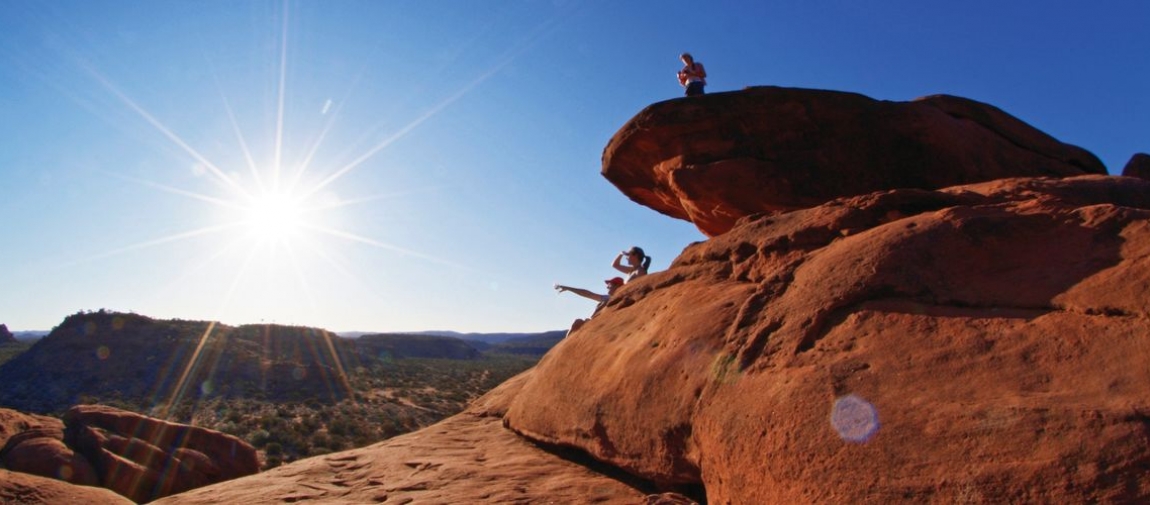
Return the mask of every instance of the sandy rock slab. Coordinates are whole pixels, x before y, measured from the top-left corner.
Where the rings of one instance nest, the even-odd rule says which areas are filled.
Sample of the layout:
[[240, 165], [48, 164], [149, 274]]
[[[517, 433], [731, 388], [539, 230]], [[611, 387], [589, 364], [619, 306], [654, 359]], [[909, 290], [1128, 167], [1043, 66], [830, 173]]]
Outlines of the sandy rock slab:
[[503, 427], [501, 418], [464, 412], [425, 429], [367, 447], [303, 460], [259, 474], [167, 497], [156, 502], [163, 505], [237, 503], [245, 504], [307, 502], [337, 503], [438, 504], [488, 503], [494, 504], [565, 503], [633, 504], [645, 503], [645, 493], [626, 484], [551, 454], [525, 441]]
[[15, 504], [28, 505], [51, 504], [120, 505], [132, 504], [133, 502], [107, 489], [95, 487], [73, 485], [59, 480], [0, 469], [0, 504]]

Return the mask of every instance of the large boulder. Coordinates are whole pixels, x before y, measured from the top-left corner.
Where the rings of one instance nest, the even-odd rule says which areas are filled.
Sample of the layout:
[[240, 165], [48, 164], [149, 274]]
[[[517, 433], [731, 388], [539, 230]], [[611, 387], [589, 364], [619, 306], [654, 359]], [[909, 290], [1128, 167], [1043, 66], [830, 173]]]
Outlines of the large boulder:
[[660, 102], [647, 107], [622, 127], [604, 150], [602, 174], [632, 200], [672, 217], [692, 221], [705, 235], [716, 236], [730, 229], [738, 218], [758, 213], [778, 213], [814, 206], [836, 198], [896, 188], [934, 189], [1011, 177], [1106, 174], [1105, 166], [1090, 152], [1061, 142], [991, 105], [953, 96], [935, 95], [908, 102], [878, 101], [859, 94], [831, 91], [755, 86], [744, 90]]
[[664, 486], [697, 486], [709, 503], [1138, 503], [1150, 500], [1150, 192], [1150, 181], [1106, 176], [1014, 179], [936, 190], [898, 189], [836, 200], [809, 209], [747, 218], [723, 235], [687, 248], [668, 270], [637, 279], [619, 291], [602, 312], [544, 356], [512, 400], [504, 421], [521, 435], [549, 445], [579, 449], [602, 461]]
[[0, 464], [10, 470], [52, 478], [80, 485], [96, 486], [100, 484], [96, 472], [89, 461], [66, 445], [63, 440], [63, 426], [56, 426], [32, 428], [11, 436], [0, 451]]
[[94, 465], [101, 485], [137, 502], [147, 502], [165, 496], [219, 482], [257, 473], [260, 465], [255, 451], [251, 445], [235, 437], [207, 429], [165, 421], [101, 405], [80, 405], [68, 410], [64, 416], [66, 443]]
[[62, 421], [52, 417], [29, 414], [7, 409], [0, 409], [0, 467], [13, 471], [42, 476], [80, 485], [98, 485], [98, 480], [90, 463], [82, 456], [77, 454], [63, 443], [64, 425]]

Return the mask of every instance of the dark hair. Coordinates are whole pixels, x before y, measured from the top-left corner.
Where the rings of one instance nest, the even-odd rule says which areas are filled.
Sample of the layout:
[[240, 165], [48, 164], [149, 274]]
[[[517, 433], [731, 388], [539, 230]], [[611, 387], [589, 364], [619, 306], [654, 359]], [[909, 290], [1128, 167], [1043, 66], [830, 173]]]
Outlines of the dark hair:
[[645, 273], [647, 271], [651, 262], [651, 258], [644, 253], [643, 249], [637, 246], [634, 246], [627, 251], [630, 256], [632, 254], [640, 256], [643, 259], [640, 263], [642, 269]]

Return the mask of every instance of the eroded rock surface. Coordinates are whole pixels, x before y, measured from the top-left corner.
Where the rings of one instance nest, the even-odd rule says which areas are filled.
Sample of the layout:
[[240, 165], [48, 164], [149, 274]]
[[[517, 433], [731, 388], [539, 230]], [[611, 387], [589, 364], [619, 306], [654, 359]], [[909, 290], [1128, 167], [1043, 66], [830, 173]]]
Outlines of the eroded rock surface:
[[773, 87], [756, 87], [743, 90], [661, 102], [648, 106], [619, 130], [604, 150], [602, 174], [632, 200], [670, 216], [691, 221], [704, 233], [713, 237], [726, 231], [741, 217], [758, 213], [777, 213], [815, 206], [833, 199], [897, 188], [932, 189], [1012, 177], [1106, 174], [1105, 166], [1090, 152], [1059, 141], [991, 105], [959, 97], [938, 95], [907, 102], [878, 101], [856, 93]]

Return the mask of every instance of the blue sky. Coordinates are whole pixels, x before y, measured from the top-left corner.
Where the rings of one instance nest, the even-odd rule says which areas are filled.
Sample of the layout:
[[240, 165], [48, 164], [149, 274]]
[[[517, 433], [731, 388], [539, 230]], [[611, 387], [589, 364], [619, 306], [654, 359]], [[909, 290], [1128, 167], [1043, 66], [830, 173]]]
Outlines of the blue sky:
[[0, 109], [0, 321], [14, 330], [49, 329], [72, 312], [105, 308], [164, 318], [213, 319], [232, 324], [271, 322], [317, 326], [336, 331], [539, 331], [562, 328], [593, 310], [591, 302], [551, 290], [553, 282], [599, 289], [618, 250], [642, 245], [662, 270], [690, 242], [704, 239], [692, 226], [634, 204], [599, 176], [601, 151], [618, 128], [646, 105], [682, 94], [674, 77], [679, 52], [690, 51], [707, 66], [711, 92], [772, 85], [844, 90], [892, 101], [945, 92], [991, 103], [1060, 139], [1092, 151], [1116, 174], [1133, 153], [1150, 149], [1150, 39], [1144, 35], [1150, 3], [1139, 0], [1104, 2], [884, 2], [490, 1], [7, 1], [0, 17]]

